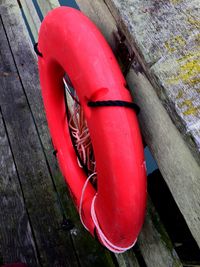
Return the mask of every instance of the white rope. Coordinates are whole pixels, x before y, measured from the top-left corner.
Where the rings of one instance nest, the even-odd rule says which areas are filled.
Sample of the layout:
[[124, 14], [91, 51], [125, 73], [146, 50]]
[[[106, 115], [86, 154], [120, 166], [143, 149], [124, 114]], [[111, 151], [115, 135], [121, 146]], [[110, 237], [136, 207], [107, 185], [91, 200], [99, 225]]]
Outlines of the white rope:
[[[97, 195], [97, 193], [92, 200], [91, 209], [91, 215], [92, 219], [97, 231], [100, 238], [104, 246], [114, 253], [122, 253], [132, 248], [135, 244], [137, 240], [137, 238], [130, 246], [126, 247], [120, 247], [115, 245], [110, 241], [107, 238], [100, 227], [98, 221], [95, 210], [95, 203]], [[83, 200], [86, 188], [90, 180], [96, 173], [93, 173], [87, 178], [82, 190], [79, 208], [79, 213], [80, 219], [83, 225], [88, 232], [89, 230], [85, 224], [82, 217], [82, 208]]]
[[137, 240], [137, 238], [130, 246], [126, 247], [122, 247], [114, 245], [111, 241], [109, 241], [103, 232], [99, 225], [95, 210], [95, 203], [97, 195], [97, 193], [93, 199], [91, 206], [91, 213], [92, 219], [96, 228], [100, 238], [105, 247], [106, 247], [111, 251], [115, 253], [122, 253], [132, 248], [135, 244]]
[[82, 217], [82, 207], [85, 191], [87, 186], [91, 178], [95, 175], [96, 175], [96, 171], [95, 173], [93, 173], [89, 176], [85, 182], [85, 183], [82, 190], [80, 201], [79, 210], [79, 214], [81, 222], [87, 231], [89, 231], [89, 230], [85, 224]]
[[[92, 150], [91, 141], [90, 139], [88, 143], [88, 140], [90, 136], [89, 131], [86, 124], [84, 122], [84, 118], [80, 108], [76, 109], [76, 105], [74, 105], [74, 111], [72, 116], [71, 114], [71, 118], [69, 121], [69, 128], [71, 129], [72, 135], [75, 138], [77, 150], [78, 151], [82, 161], [85, 166], [88, 160], [88, 162], [94, 162], [90, 161], [89, 160], [90, 156], [88, 156]], [[91, 216], [99, 237], [104, 245], [106, 247], [111, 251], [115, 253], [121, 253], [133, 247], [137, 239], [134, 242], [131, 246], [125, 247], [120, 247], [115, 245], [110, 241], [107, 239], [99, 225], [95, 210], [95, 202], [97, 195], [97, 193], [92, 200], [91, 209]], [[93, 172], [86, 180], [82, 189], [79, 207], [79, 214], [81, 222], [87, 231], [89, 231], [88, 227], [85, 224], [83, 220], [82, 213], [82, 207], [84, 199], [85, 192], [88, 184], [92, 177], [96, 174], [95, 170], [96, 166], [95, 161], [93, 165], [93, 166], [88, 165], [87, 168]], [[63, 77], [63, 81], [66, 88], [70, 96], [73, 98], [71, 94], [70, 89], [65, 79]], [[84, 168], [83, 167], [77, 157], [77, 161], [80, 168]]]

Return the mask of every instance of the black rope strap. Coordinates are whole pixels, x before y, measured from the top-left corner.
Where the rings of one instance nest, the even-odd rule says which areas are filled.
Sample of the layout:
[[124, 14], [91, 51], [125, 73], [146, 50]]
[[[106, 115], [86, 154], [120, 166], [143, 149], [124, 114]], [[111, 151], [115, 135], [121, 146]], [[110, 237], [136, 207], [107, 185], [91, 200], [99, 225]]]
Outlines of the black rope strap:
[[42, 53], [38, 50], [38, 43], [35, 43], [34, 46], [34, 50], [37, 55], [41, 57], [43, 57]]
[[115, 106], [131, 108], [131, 109], [135, 110], [135, 111], [137, 115], [140, 111], [140, 109], [138, 105], [134, 103], [120, 100], [109, 100], [105, 101], [89, 101], [88, 104], [89, 107], [108, 107]]

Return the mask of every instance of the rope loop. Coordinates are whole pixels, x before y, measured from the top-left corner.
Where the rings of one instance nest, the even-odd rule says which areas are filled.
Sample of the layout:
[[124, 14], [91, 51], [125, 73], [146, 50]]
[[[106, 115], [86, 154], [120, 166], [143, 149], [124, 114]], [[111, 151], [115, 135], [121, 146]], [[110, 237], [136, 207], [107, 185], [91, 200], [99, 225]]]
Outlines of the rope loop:
[[130, 102], [119, 100], [107, 100], [105, 101], [90, 101], [88, 102], [88, 106], [93, 108], [96, 107], [111, 107], [115, 106], [131, 108], [131, 109], [135, 110], [136, 114], [139, 114], [140, 110], [139, 106], [136, 104], [132, 102]]
[[[115, 253], [122, 253], [132, 248], [135, 244], [137, 240], [137, 238], [130, 246], [126, 247], [120, 247], [115, 245], [110, 241], [108, 239], [103, 232], [99, 225], [95, 210], [95, 202], [97, 195], [97, 193], [92, 200], [91, 209], [91, 215], [93, 222], [95, 226], [96, 236], [99, 237], [102, 243], [106, 248]], [[88, 232], [89, 230], [85, 224], [82, 217], [82, 208], [84, 196], [87, 186], [89, 182], [94, 175], [96, 175], [96, 173], [93, 173], [87, 178], [82, 189], [81, 197], [80, 202], [79, 209], [79, 213], [80, 219], [83, 225]]]

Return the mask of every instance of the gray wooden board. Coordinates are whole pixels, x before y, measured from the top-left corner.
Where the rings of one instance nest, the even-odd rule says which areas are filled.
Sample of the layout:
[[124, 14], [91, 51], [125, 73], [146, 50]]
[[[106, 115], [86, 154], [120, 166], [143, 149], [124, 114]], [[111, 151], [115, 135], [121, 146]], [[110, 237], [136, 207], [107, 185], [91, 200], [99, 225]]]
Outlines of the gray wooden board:
[[140, 267], [140, 266], [136, 257], [132, 250], [130, 250], [122, 254], [117, 254], [115, 255], [117, 260], [120, 267]]
[[124, 32], [136, 54], [139, 55], [139, 59], [146, 73], [150, 79], [160, 99], [166, 108], [172, 119], [181, 132], [199, 163], [200, 163], [200, 81], [200, 47], [199, 43], [200, 31], [200, 0], [163, 0], [159, 1], [149, 0], [145, 1], [137, 0], [104, 0], [108, 5], [120, 28]]
[[29, 25], [31, 31], [35, 42], [37, 42], [38, 37], [38, 33], [40, 24], [41, 23], [38, 15], [34, 5], [32, 1], [28, 0], [20, 0], [20, 3], [26, 17], [28, 25]]
[[[55, 182], [58, 192], [60, 198], [62, 202], [64, 212], [67, 217], [71, 219], [75, 227], [70, 231], [73, 243], [79, 262], [80, 266], [85, 267], [85, 266], [90, 267], [96, 266], [114, 267], [114, 264], [110, 252], [100, 245], [98, 241], [91, 237], [90, 233], [85, 230], [81, 223], [77, 210], [74, 205], [71, 198], [67, 187], [62, 175], [58, 171], [56, 175], [54, 175]], [[57, 164], [55, 169], [53, 169], [53, 173], [56, 173]]]
[[[57, 165], [55, 157], [53, 155], [53, 149], [47, 126], [41, 95], [36, 58], [26, 29], [21, 18], [18, 6], [12, 1], [7, 1], [6, 7], [4, 10], [5, 20], [11, 27], [7, 29], [8, 38], [11, 45], [13, 54], [24, 90], [27, 98], [28, 103], [32, 112], [37, 129], [45, 154], [52, 176], [62, 202], [61, 204], [63, 211], [67, 217], [71, 216], [71, 218], [75, 224], [75, 228], [72, 232], [72, 241], [78, 257], [79, 263], [82, 266], [113, 266], [112, 260], [109, 252], [102, 248], [83, 228], [80, 224], [75, 208], [70, 200], [66, 185]], [[21, 39], [21, 35], [15, 34], [20, 31], [24, 37]]]
[[138, 240], [138, 244], [146, 264], [149, 267], [153, 267], [157, 266], [162, 267], [168, 267], [170, 266], [179, 267], [183, 266], [179, 258], [161, 221], [150, 199], [148, 199], [148, 203], [146, 219], [142, 230]]
[[200, 168], [199, 166], [193, 157], [190, 150], [182, 139], [180, 134], [173, 123], [160, 102], [148, 79], [142, 74], [132, 69], [129, 73], [127, 79], [129, 85], [135, 102], [142, 108], [139, 115], [140, 126], [145, 139], [159, 165], [159, 168], [177, 204], [187, 223], [190, 230], [200, 247], [200, 215], [199, 217], [200, 209]]
[[[30, 218], [33, 229], [37, 247], [40, 254], [40, 263], [44, 266], [77, 266], [76, 256], [72, 246], [71, 240], [69, 234], [60, 230], [62, 219], [62, 214], [61, 214], [54, 189], [37, 132], [32, 115], [29, 108], [25, 94], [12, 57], [6, 37], [1, 26], [1, 40], [0, 44], [1, 58], [1, 70], [4, 74], [1, 88], [0, 89], [0, 104], [2, 108], [2, 112], [6, 125], [16, 165], [24, 195], [26, 205]], [[1, 1], [1, 12], [4, 26], [9, 33], [11, 25], [7, 19], [6, 10], [4, 8], [6, 4]], [[16, 32], [12, 32], [13, 35], [20, 35], [22, 31]], [[23, 40], [23, 34], [20, 38]], [[17, 41], [14, 46], [17, 47]], [[23, 50], [26, 51], [26, 45]]]
[[[37, 254], [31, 228], [29, 222], [28, 216], [24, 202], [23, 195], [21, 190], [16, 168], [14, 162], [7, 135], [1, 112], [0, 110], [0, 259], [1, 257], [0, 263], [6, 263], [21, 262], [26, 263], [30, 266], [38, 266]], [[4, 75], [1, 70], [0, 77]], [[2, 27], [1, 23], [0, 27]]]
[[60, 5], [58, 0], [37, 0], [37, 2], [44, 17], [50, 10], [52, 10], [54, 8], [59, 7], [57, 6], [61, 6]]
[[101, 0], [95, 0], [97, 1], [90, 0], [86, 1], [80, 0], [76, 0], [76, 2], [83, 13], [84, 13], [89, 16], [92, 21], [99, 27], [101, 31], [104, 35], [106, 39], [112, 47], [112, 49], [115, 49], [115, 38], [113, 34], [113, 32], [117, 32], [117, 27], [114, 19], [110, 14], [110, 12], [107, 7], [105, 3]]
[[75, 209], [71, 199], [70, 200], [68, 196], [69, 194], [64, 186], [62, 186], [62, 199], [65, 209], [65, 210], [72, 220], [75, 225], [75, 227], [71, 230], [71, 234], [74, 245], [80, 264], [80, 266], [85, 267], [85, 266], [90, 267], [96, 266], [97, 267], [102, 267], [100, 266], [109, 267], [114, 267], [115, 265], [111, 256], [110, 252], [107, 250], [94, 239], [89, 232], [86, 231], [80, 222], [80, 219], [76, 210]]

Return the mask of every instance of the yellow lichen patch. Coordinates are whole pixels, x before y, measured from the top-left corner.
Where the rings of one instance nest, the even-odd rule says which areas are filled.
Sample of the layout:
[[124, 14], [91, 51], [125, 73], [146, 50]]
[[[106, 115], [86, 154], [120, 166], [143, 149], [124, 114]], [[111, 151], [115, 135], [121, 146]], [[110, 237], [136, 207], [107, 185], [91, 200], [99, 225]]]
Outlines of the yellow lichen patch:
[[185, 116], [190, 115], [195, 115], [193, 116], [197, 115], [200, 109], [200, 106], [196, 107], [195, 107], [188, 109], [184, 112], [183, 113]]
[[182, 113], [187, 116], [188, 115], [192, 115], [196, 116], [199, 112], [200, 110], [200, 106], [195, 107], [193, 103], [193, 102], [192, 98], [191, 100], [185, 100], [181, 103], [177, 105], [181, 108], [186, 107], [186, 110]]
[[196, 27], [194, 28], [200, 28], [200, 21], [196, 19], [190, 17], [191, 18], [188, 18], [189, 25], [190, 24], [194, 26]]
[[181, 74], [178, 76], [180, 77], [182, 81], [187, 83], [192, 81], [194, 84], [195, 79], [192, 77], [194, 77], [198, 74], [200, 73], [200, 61], [196, 60], [192, 60], [192, 61], [187, 62], [183, 65], [182, 65], [180, 69], [181, 69]]
[[196, 51], [193, 51], [178, 59], [177, 62], [182, 62], [188, 60], [199, 59], [200, 57], [200, 47], [196, 47]]
[[170, 38], [169, 41], [165, 42], [165, 44], [164, 44], [167, 50], [171, 53], [176, 51], [182, 47], [186, 44], [186, 42], [183, 38], [182, 36], [177, 36]]
[[200, 42], [200, 33], [198, 35], [197, 33], [194, 40], [198, 45]]
[[200, 78], [195, 78], [197, 79], [192, 79], [190, 80], [190, 84], [195, 85], [200, 83]]
[[181, 0], [170, 0], [170, 3], [174, 4], [178, 4], [183, 1]]
[[200, 51], [196, 52], [193, 52], [188, 54], [181, 58], [177, 60], [177, 63], [180, 64], [179, 72], [177, 76], [172, 78], [168, 80], [168, 82], [173, 84], [178, 83], [181, 81], [188, 84], [192, 85], [200, 83], [199, 82], [199, 78], [198, 76], [200, 72], [200, 62], [199, 58], [200, 54]]
[[184, 91], [180, 90], [179, 89], [178, 95], [177, 93], [176, 99], [181, 99], [183, 96], [184, 95]]

